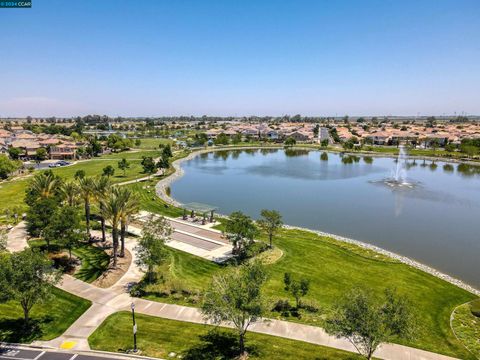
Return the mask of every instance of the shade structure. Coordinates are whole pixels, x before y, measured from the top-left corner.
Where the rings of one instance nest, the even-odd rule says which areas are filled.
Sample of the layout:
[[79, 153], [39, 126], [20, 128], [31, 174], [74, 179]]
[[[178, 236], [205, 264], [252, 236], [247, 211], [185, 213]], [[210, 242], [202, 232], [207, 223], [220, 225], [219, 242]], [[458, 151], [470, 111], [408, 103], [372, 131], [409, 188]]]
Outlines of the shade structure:
[[182, 208], [183, 208], [190, 211], [194, 211], [200, 213], [205, 213], [214, 211], [218, 209], [219, 208], [212, 205], [202, 203], [192, 202], [190, 203], [182, 204]]
[[183, 219], [186, 220], [187, 218], [187, 211], [191, 211], [191, 215], [192, 219], [196, 213], [203, 214], [203, 217], [202, 224], [206, 224], [206, 213], [210, 213], [209, 219], [210, 223], [214, 221], [214, 213], [218, 208], [214, 206], [208, 204], [193, 202], [192, 203], [188, 203], [181, 205], [184, 210]]

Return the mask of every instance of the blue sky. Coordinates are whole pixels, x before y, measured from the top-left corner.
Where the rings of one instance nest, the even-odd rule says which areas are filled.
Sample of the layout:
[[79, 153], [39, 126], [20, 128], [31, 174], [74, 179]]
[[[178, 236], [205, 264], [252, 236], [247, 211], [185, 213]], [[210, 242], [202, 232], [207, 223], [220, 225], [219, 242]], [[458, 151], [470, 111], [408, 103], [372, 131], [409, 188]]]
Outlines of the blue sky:
[[323, 115], [453, 114], [463, 112], [480, 114], [480, 0], [442, 0], [374, 0], [258, 1], [110, 0], [33, 0], [32, 9], [0, 9], [0, 116], [59, 116], [82, 115], [91, 113], [130, 116], [183, 115], [280, 115], [284, 114]]

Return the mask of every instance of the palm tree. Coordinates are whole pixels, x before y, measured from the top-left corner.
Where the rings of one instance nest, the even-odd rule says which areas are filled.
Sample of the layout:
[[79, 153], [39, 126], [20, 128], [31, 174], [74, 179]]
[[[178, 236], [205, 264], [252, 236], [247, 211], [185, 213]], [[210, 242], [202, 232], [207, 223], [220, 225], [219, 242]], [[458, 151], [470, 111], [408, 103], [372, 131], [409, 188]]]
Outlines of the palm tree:
[[94, 194], [95, 198], [99, 204], [100, 210], [100, 216], [102, 235], [102, 241], [105, 242], [106, 240], [106, 232], [105, 219], [102, 214], [102, 208], [103, 204], [102, 201], [105, 197], [111, 185], [110, 180], [106, 177], [102, 176], [97, 178], [94, 182]]
[[123, 200], [121, 213], [120, 224], [120, 240], [121, 244], [120, 257], [124, 257], [125, 253], [125, 241], [126, 227], [128, 222], [132, 215], [136, 214], [139, 209], [139, 202], [130, 189], [124, 188], [119, 189], [119, 193]]
[[123, 205], [123, 197], [119, 193], [119, 188], [113, 187], [112, 186], [101, 201], [101, 209], [102, 217], [109, 221], [112, 227], [113, 258], [113, 267], [116, 268], [117, 264], [118, 240], [118, 226], [121, 218], [121, 214]]
[[71, 206], [75, 206], [78, 204], [79, 198], [79, 188], [78, 184], [72, 181], [69, 181], [64, 183], [61, 188], [61, 192], [62, 196], [67, 204], [67, 205]]
[[54, 175], [51, 171], [47, 171], [37, 175], [32, 179], [30, 186], [31, 191], [41, 198], [49, 198], [55, 196], [59, 185], [61, 185], [60, 179]]
[[87, 177], [78, 179], [80, 195], [84, 202], [85, 209], [86, 227], [86, 234], [88, 239], [90, 239], [90, 204], [94, 197], [94, 183], [93, 178]]

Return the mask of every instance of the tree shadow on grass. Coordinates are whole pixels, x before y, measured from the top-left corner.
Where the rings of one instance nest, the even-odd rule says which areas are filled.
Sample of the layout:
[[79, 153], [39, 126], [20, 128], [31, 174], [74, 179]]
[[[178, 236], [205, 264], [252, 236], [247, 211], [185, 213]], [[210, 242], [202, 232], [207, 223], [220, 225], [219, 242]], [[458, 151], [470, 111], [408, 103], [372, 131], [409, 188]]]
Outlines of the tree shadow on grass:
[[11, 319], [0, 319], [0, 341], [6, 342], [17, 343], [29, 343], [33, 341], [42, 337], [43, 333], [42, 326], [49, 323], [53, 321], [53, 318], [49, 316], [45, 316], [37, 319], [30, 319], [28, 326], [25, 326], [24, 320], [23, 318]]
[[[184, 354], [183, 358], [186, 360], [208, 360], [212, 359], [221, 360], [234, 359], [238, 357], [239, 353], [239, 344], [238, 337], [234, 334], [229, 332], [221, 331], [217, 329], [213, 329], [204, 335], [200, 336], [201, 343], [191, 348]], [[248, 345], [246, 349], [249, 354], [254, 355], [258, 353], [257, 347], [249, 346]]]

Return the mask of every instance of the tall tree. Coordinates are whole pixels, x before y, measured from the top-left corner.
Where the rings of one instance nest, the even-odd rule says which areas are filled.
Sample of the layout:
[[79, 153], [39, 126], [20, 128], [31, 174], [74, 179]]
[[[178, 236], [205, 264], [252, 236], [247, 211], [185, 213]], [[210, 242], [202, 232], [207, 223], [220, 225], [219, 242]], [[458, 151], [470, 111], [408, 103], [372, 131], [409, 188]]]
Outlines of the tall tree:
[[165, 170], [169, 168], [170, 166], [169, 159], [167, 156], [163, 155], [162, 155], [156, 164], [157, 168], [162, 169], [162, 174], [165, 174]]
[[7, 156], [3, 155], [0, 154], [0, 179], [6, 179], [15, 171], [21, 167], [22, 163], [19, 161], [10, 160]]
[[55, 176], [51, 170], [47, 170], [38, 174], [34, 176], [29, 185], [27, 189], [26, 198], [25, 200], [29, 206], [30, 205], [40, 198], [51, 198], [60, 196], [62, 181], [58, 176]]
[[61, 179], [48, 170], [34, 176], [27, 187], [25, 201], [28, 205], [27, 216], [27, 230], [30, 235], [34, 237], [42, 236], [45, 228], [48, 226], [55, 210], [60, 204], [62, 197], [61, 189], [62, 185]]
[[102, 209], [103, 203], [102, 201], [105, 197], [109, 189], [110, 189], [111, 183], [108, 177], [102, 177], [97, 177], [94, 181], [93, 186], [94, 184], [94, 196], [99, 205], [100, 210], [100, 214], [99, 214], [101, 226], [102, 236], [102, 241], [105, 242], [106, 240], [106, 227], [105, 220]]
[[28, 248], [20, 252], [0, 256], [0, 286], [2, 289], [0, 296], [0, 301], [7, 301], [9, 300], [18, 301], [23, 309], [25, 326], [29, 325], [30, 316], [30, 311], [35, 304], [46, 300], [50, 297], [53, 287], [59, 280], [61, 274], [54, 269], [51, 262], [40, 252]]
[[217, 324], [227, 321], [232, 323], [239, 336], [240, 357], [246, 357], [245, 346], [245, 336], [249, 326], [260, 319], [264, 314], [266, 310], [265, 301], [262, 292], [262, 288], [267, 278], [265, 269], [263, 265], [257, 261], [253, 261], [241, 266], [238, 268], [232, 268], [224, 273], [214, 277], [211, 284], [205, 294], [202, 309], [204, 316], [208, 319]]
[[120, 218], [120, 241], [121, 247], [119, 256], [124, 258], [125, 252], [125, 243], [126, 229], [129, 219], [139, 211], [139, 207], [140, 205], [138, 200], [134, 194], [130, 189], [126, 188], [119, 188], [119, 195], [122, 199], [122, 202]]
[[44, 148], [40, 148], [36, 150], [35, 156], [35, 160], [37, 163], [38, 164], [43, 161], [47, 159], [48, 155], [48, 153], [46, 149]]
[[111, 187], [104, 198], [101, 201], [102, 205], [101, 208], [101, 212], [103, 217], [110, 222], [112, 229], [112, 236], [113, 258], [113, 266], [115, 269], [117, 265], [118, 247], [118, 242], [119, 238], [118, 227], [120, 222], [123, 203], [123, 198], [120, 196], [118, 187]]
[[172, 157], [173, 156], [170, 143], [168, 144], [163, 146], [162, 155], [164, 157], [168, 159]]
[[135, 248], [137, 255], [136, 264], [142, 268], [146, 268], [149, 282], [153, 282], [154, 267], [160, 265], [165, 258], [167, 254], [164, 242], [169, 241], [173, 230], [168, 221], [163, 217], [155, 217], [151, 215], [144, 225], [142, 231], [142, 236], [138, 242], [138, 244]]
[[386, 289], [384, 299], [381, 303], [376, 301], [372, 292], [368, 292], [361, 289], [354, 289], [336, 304], [333, 313], [327, 321], [326, 326], [326, 331], [330, 334], [340, 338], [341, 337], [347, 338], [361, 355], [368, 359], [371, 359], [375, 351], [381, 344], [390, 342], [394, 339], [412, 339], [417, 328], [415, 316], [409, 301], [407, 298], [398, 295], [392, 290]]
[[290, 137], [289, 137], [284, 141], [284, 145], [287, 147], [290, 147], [296, 145], [296, 140], [294, 138]]
[[58, 241], [61, 246], [69, 251], [69, 258], [71, 261], [72, 253], [72, 249], [80, 244], [84, 236], [83, 234], [84, 228], [78, 208], [74, 206], [66, 205], [67, 206], [60, 207], [56, 210], [47, 228], [46, 227], [44, 237], [49, 241], [54, 240]]
[[143, 155], [141, 164], [145, 173], [152, 174], [157, 170], [156, 164], [153, 158], [151, 157], [146, 157], [144, 156]]
[[258, 224], [261, 229], [268, 235], [269, 239], [269, 245], [272, 249], [272, 241], [274, 236], [276, 235], [283, 225], [282, 217], [280, 213], [275, 210], [271, 210], [263, 209], [261, 212], [262, 219], [258, 220]]
[[87, 239], [91, 239], [90, 228], [90, 223], [91, 203], [94, 198], [95, 193], [94, 190], [94, 182], [92, 178], [89, 177], [79, 178], [78, 182], [80, 191], [80, 195], [84, 203], [85, 212], [86, 228], [86, 233]]
[[79, 200], [79, 187], [77, 183], [73, 181], [68, 181], [68, 182], [63, 183], [61, 188], [62, 196], [65, 202], [68, 206], [75, 206], [78, 204]]
[[225, 231], [227, 234], [227, 236], [233, 245], [233, 252], [236, 254], [241, 254], [245, 249], [247, 247], [252, 244], [256, 235], [258, 231], [252, 219], [248, 216], [239, 211], [231, 213], [227, 220], [225, 227]]

